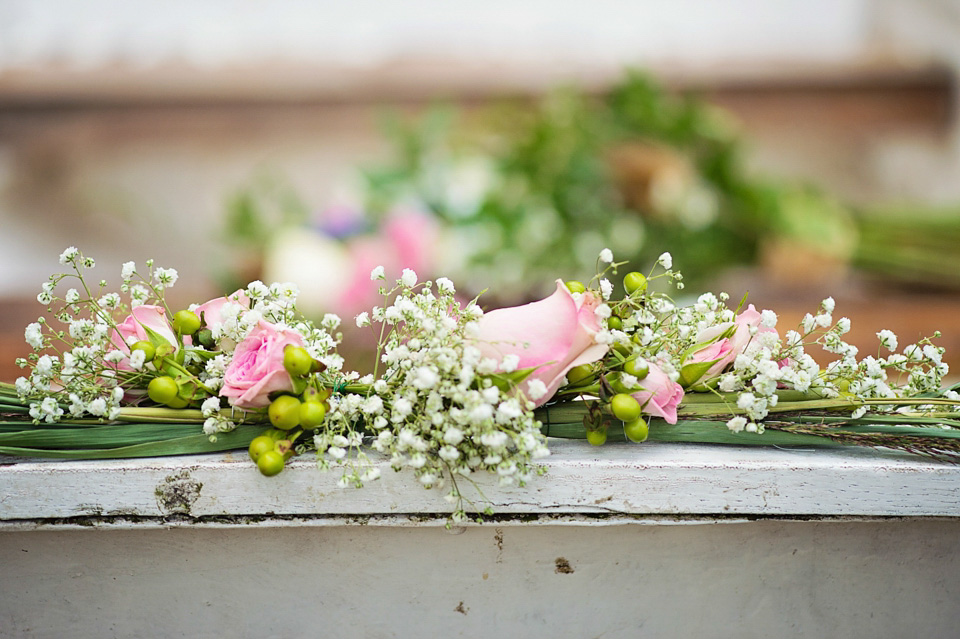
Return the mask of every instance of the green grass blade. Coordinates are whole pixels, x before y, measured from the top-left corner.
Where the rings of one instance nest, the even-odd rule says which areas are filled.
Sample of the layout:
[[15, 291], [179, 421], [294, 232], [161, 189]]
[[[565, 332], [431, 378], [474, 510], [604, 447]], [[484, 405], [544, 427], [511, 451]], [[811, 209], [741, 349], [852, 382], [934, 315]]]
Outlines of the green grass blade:
[[0, 454], [46, 458], [79, 459], [113, 459], [166, 456], [207, 453], [246, 448], [252, 439], [264, 432], [267, 427], [258, 425], [243, 425], [231, 432], [218, 435], [216, 442], [210, 442], [207, 436], [202, 433], [188, 436], [113, 448], [61, 449], [47, 449], [0, 445]]

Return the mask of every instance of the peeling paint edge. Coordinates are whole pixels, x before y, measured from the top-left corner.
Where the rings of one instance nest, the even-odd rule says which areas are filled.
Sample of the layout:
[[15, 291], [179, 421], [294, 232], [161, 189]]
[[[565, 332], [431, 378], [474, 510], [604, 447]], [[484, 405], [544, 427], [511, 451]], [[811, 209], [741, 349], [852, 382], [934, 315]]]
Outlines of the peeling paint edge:
[[[445, 528], [448, 522], [446, 516], [418, 514], [385, 514], [381, 515], [318, 515], [314, 516], [252, 515], [232, 515], [193, 517], [176, 515], [164, 517], [119, 515], [113, 516], [89, 516], [49, 519], [0, 520], [0, 532], [92, 530], [210, 529], [253, 528], [345, 527], [362, 526], [409, 528]], [[805, 523], [848, 523], [922, 521], [948, 521], [960, 524], [960, 518], [933, 516], [781, 515], [748, 516], [738, 515], [613, 515], [593, 514], [563, 515], [505, 515], [486, 517], [483, 522], [464, 522], [451, 528], [450, 533], [459, 533], [468, 528], [515, 526], [612, 526], [637, 525], [652, 526], [746, 524], [770, 521]]]

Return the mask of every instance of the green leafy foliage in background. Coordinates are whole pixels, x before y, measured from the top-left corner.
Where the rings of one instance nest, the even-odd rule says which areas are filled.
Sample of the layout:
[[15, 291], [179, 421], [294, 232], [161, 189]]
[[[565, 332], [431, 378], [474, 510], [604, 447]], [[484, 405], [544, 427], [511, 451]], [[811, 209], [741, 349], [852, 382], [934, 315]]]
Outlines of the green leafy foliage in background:
[[395, 148], [393, 163], [366, 172], [370, 211], [381, 212], [398, 205], [424, 206], [468, 239], [457, 246], [467, 263], [466, 278], [479, 289], [491, 286], [521, 295], [527, 282], [548, 282], [557, 275], [583, 277], [592, 272], [597, 251], [608, 245], [619, 258], [640, 263], [651, 261], [664, 250], [670, 250], [693, 285], [704, 284], [722, 267], [755, 262], [766, 238], [773, 237], [845, 259], [852, 249], [855, 232], [848, 210], [808, 186], [783, 185], [747, 174], [736, 128], [725, 113], [694, 98], [671, 95], [642, 73], [631, 72], [609, 92], [598, 97], [570, 88], [557, 90], [537, 102], [502, 104], [473, 117], [447, 109], [434, 110], [412, 125], [392, 121], [388, 131]]

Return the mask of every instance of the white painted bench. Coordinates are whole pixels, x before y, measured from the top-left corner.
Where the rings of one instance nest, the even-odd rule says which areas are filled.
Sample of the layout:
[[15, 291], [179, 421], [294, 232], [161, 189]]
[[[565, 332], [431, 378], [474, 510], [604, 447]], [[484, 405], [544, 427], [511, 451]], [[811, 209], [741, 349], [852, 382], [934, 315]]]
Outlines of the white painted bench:
[[797, 451], [651, 443], [639, 446], [622, 443], [592, 449], [583, 442], [555, 441], [548, 472], [525, 489], [500, 487], [485, 478], [480, 487], [497, 513], [483, 524], [445, 529], [449, 506], [439, 491], [420, 488], [409, 473], [395, 473], [383, 462], [383, 478], [361, 489], [336, 488], [337, 473], [321, 473], [308, 458], [296, 460], [280, 476], [266, 479], [240, 454], [102, 462], [19, 461], [0, 468], [0, 636], [57, 637], [453, 637], [582, 637], [790, 636], [843, 637], [956, 636], [960, 627], [960, 466], [859, 449]]

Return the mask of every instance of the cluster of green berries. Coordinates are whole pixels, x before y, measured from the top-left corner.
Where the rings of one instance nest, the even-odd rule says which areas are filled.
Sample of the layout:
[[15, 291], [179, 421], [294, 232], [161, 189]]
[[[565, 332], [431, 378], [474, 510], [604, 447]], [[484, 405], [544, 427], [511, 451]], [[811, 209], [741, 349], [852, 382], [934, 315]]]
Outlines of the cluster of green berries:
[[[179, 365], [183, 364], [183, 351], [178, 351], [175, 358], [166, 359], [175, 352], [174, 346], [164, 343], [158, 347], [148, 340], [135, 342], [131, 347], [131, 354], [137, 351], [144, 352], [144, 362], [153, 362], [161, 372], [168, 373], [154, 378], [149, 382], [147, 390], [149, 398], [154, 402], [173, 408], [186, 408], [195, 397], [201, 397], [195, 384], [178, 373]], [[210, 330], [203, 327], [203, 322], [197, 314], [188, 310], [181, 310], [173, 315], [172, 327], [178, 336], [190, 336], [201, 342], [211, 341]]]
[[[642, 407], [639, 401], [630, 394], [630, 389], [625, 386], [617, 373], [607, 380], [615, 392], [610, 401], [610, 412], [623, 423], [624, 435], [631, 441], [639, 443], [645, 441], [649, 434], [649, 426], [642, 416]], [[648, 284], [646, 276], [638, 272], [630, 272], [623, 279], [623, 287], [628, 297], [646, 291]], [[594, 376], [596, 371], [592, 365], [587, 364], [572, 368], [567, 375], [567, 380], [570, 385], [575, 386], [588, 383]], [[643, 360], [632, 358], [623, 362], [622, 371], [640, 380], [644, 379], [650, 370]], [[595, 446], [603, 445], [607, 439], [606, 422], [599, 422], [595, 428], [587, 427], [586, 436], [589, 443]], [[566, 286], [571, 293], [583, 293], [587, 289], [580, 281], [567, 281]], [[620, 317], [613, 315], [607, 319], [608, 328], [612, 330], [621, 330], [623, 325]]]
[[[318, 428], [323, 422], [329, 407], [327, 401], [331, 393], [329, 389], [319, 389], [308, 382], [306, 388], [299, 396], [285, 393], [275, 397], [269, 405], [267, 413], [273, 428], [252, 441], [249, 448], [249, 454], [252, 460], [256, 462], [260, 472], [266, 476], [272, 476], [280, 473], [286, 462], [293, 454], [293, 444], [303, 432]], [[289, 345], [284, 348], [284, 368], [293, 380], [307, 378], [316, 369], [316, 362], [303, 347]]]

